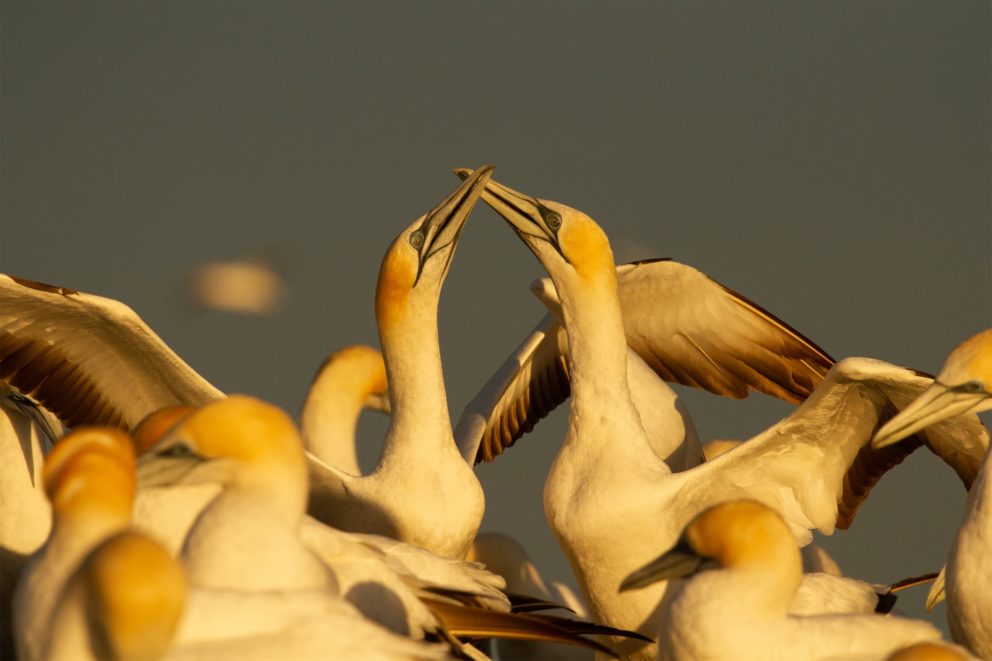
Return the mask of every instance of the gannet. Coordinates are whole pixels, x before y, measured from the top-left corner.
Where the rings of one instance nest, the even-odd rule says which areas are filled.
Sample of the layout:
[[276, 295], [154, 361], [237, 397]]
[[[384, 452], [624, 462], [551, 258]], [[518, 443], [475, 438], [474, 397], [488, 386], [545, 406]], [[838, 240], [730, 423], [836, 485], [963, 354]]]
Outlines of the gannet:
[[168, 551], [144, 535], [125, 529], [102, 542], [87, 556], [67, 583], [54, 612], [43, 658], [48, 660], [153, 659], [163, 656], [170, 646], [183, 612], [187, 593], [187, 581], [180, 564]]
[[[437, 309], [441, 286], [450, 265], [459, 233], [492, 170], [487, 167], [480, 169], [431, 211], [417, 219], [399, 235], [383, 258], [377, 290], [376, 312], [391, 391], [392, 420], [379, 464], [369, 476], [356, 477], [308, 456], [311, 479], [310, 512], [337, 527], [394, 536], [449, 557], [463, 557], [481, 521], [484, 505], [482, 490], [471, 468], [460, 458], [451, 432], [438, 347]], [[30, 281], [0, 275], [0, 378], [35, 398], [69, 425], [105, 424], [131, 428], [150, 413], [169, 405], [203, 405], [224, 395], [183, 362], [130, 308], [116, 301]]]
[[[338, 594], [372, 620], [415, 639], [437, 631], [439, 620], [453, 635], [484, 633], [526, 637], [597, 646], [568, 630], [560, 630], [554, 622], [509, 613], [509, 601], [499, 589], [504, 582], [479, 567], [435, 556], [412, 545], [378, 536], [341, 532], [305, 516], [307, 473], [300, 436], [290, 417], [278, 408], [251, 397], [236, 395], [205, 405], [170, 428], [138, 462], [139, 489], [221, 482], [223, 490], [199, 515], [180, 551], [190, 584], [197, 589], [238, 592], [253, 600], [261, 593], [309, 594], [320, 602], [319, 591]], [[216, 635], [209, 630], [199, 635], [197, 618], [188, 618], [177, 636], [178, 645]], [[596, 627], [581, 625], [591, 633], [601, 633]], [[146, 424], [166, 428], [153, 420]]]
[[[988, 569], [987, 559], [992, 545], [992, 470], [987, 456], [969, 494], [964, 519], [949, 552], [943, 584], [946, 595], [948, 624], [954, 639], [982, 658], [992, 658], [992, 573]], [[878, 430], [871, 444], [876, 447], [890, 447], [910, 434], [946, 419], [992, 409], [992, 328], [976, 334], [954, 349], [947, 358], [934, 383], [912, 403]]]
[[353, 475], [362, 475], [358, 460], [355, 435], [359, 415], [364, 408], [389, 412], [389, 405], [385, 366], [381, 352], [367, 345], [350, 345], [334, 351], [318, 370], [311, 384], [300, 416], [300, 420], [304, 443], [308, 451], [325, 463]]
[[657, 580], [684, 578], [660, 604], [658, 658], [667, 660], [730, 659], [773, 659], [884, 658], [889, 654], [912, 643], [940, 639], [940, 633], [928, 623], [901, 618], [870, 615], [829, 615], [798, 617], [788, 615], [788, 607], [802, 579], [800, 555], [787, 524], [775, 511], [753, 500], [737, 500], [713, 506], [694, 517], [674, 547], [625, 579], [620, 589], [629, 590]]
[[135, 486], [134, 470], [135, 462], [131, 441], [120, 431], [103, 428], [82, 428], [63, 437], [46, 457], [43, 470], [45, 490], [52, 507], [52, 529], [44, 545], [34, 554], [22, 573], [13, 601], [13, 626], [19, 658], [33, 659], [42, 657], [54, 608], [66, 582], [89, 552], [98, 544], [127, 526], [131, 512], [131, 502]]
[[[850, 524], [856, 509], [880, 475], [923, 441], [956, 470], [967, 486], [972, 483], [989, 437], [975, 416], [943, 424], [898, 452], [880, 454], [864, 447], [879, 423], [929, 385], [931, 380], [913, 371], [871, 359], [848, 358], [836, 363], [810, 397], [783, 421], [712, 461], [676, 474], [656, 458], [631, 399], [626, 376], [627, 344], [617, 290], [617, 275], [607, 236], [589, 216], [559, 203], [532, 198], [490, 180], [482, 198], [505, 219], [546, 268], [558, 292], [569, 343], [572, 401], [567, 434], [545, 482], [544, 499], [545, 514], [575, 573], [595, 620], [650, 635], [657, 626], [653, 615], [665, 589], [662, 583], [634, 593], [617, 594], [616, 587], [622, 578], [662, 548], [669, 548], [692, 517], [706, 507], [727, 499], [747, 497], [762, 501], [783, 514], [799, 544], [809, 543], [811, 527], [827, 534]], [[629, 642], [619, 642], [623, 654], [651, 658], [654, 648]]]

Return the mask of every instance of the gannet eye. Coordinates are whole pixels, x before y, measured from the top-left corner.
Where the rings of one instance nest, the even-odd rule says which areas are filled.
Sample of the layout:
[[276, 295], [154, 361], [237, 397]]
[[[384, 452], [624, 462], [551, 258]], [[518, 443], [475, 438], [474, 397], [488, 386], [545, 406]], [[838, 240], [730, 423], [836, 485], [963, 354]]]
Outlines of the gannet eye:
[[558, 213], [554, 212], [548, 212], [546, 219], [547, 226], [554, 231], [557, 231], [560, 227], [562, 223], [562, 218]]
[[160, 457], [175, 458], [187, 458], [196, 456], [196, 455], [190, 446], [185, 443], [181, 442], [170, 446], [158, 453]]
[[961, 391], [969, 393], [976, 393], [983, 392], [984, 390], [983, 384], [977, 380], [970, 380], [957, 387]]
[[419, 250], [423, 246], [425, 238], [424, 233], [421, 229], [412, 233], [409, 238], [410, 243], [415, 249]]

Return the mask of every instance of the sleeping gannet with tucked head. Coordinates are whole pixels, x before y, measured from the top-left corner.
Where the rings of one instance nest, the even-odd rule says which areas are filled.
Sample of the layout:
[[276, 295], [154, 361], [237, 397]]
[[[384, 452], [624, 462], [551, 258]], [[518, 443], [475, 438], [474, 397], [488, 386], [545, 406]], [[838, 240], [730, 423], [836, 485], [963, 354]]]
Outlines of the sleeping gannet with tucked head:
[[319, 369], [310, 387], [300, 417], [303, 439], [307, 450], [325, 463], [353, 475], [361, 475], [357, 454], [355, 433], [359, 416], [365, 407], [389, 413], [389, 406], [385, 364], [381, 353], [372, 347], [361, 345], [351, 345], [334, 352]]
[[[982, 658], [992, 658], [992, 573], [988, 569], [988, 557], [992, 544], [992, 471], [987, 455], [975, 484], [969, 493], [964, 520], [949, 552], [944, 583], [948, 605], [947, 618], [953, 638]], [[912, 403], [879, 430], [871, 443], [876, 447], [887, 447], [926, 427], [947, 419], [992, 409], [992, 329], [987, 329], [968, 339], [951, 352], [933, 384]], [[930, 603], [939, 600], [932, 590]]]
[[[787, 524], [775, 511], [755, 501], [741, 500], [715, 505], [695, 516], [673, 548], [624, 580], [621, 589], [628, 590], [659, 580], [689, 578], [660, 603], [658, 659], [670, 660], [723, 659], [793, 659], [834, 658], [883, 659], [889, 654], [915, 642], [940, 639], [940, 633], [926, 622], [873, 615], [828, 615], [797, 617], [788, 615], [789, 606], [802, 579], [800, 555]], [[716, 563], [714, 568], [707, 568], [706, 562]]]
[[[883, 472], [924, 441], [953, 467], [969, 486], [988, 443], [988, 434], [974, 416], [946, 423], [900, 451], [877, 453], [864, 447], [875, 429], [892, 411], [906, 405], [932, 381], [912, 371], [870, 359], [848, 358], [836, 364], [809, 398], [789, 416], [762, 433], [712, 461], [677, 474], [656, 458], [631, 399], [626, 370], [627, 349], [623, 316], [617, 295], [617, 275], [607, 236], [587, 215], [558, 203], [531, 197], [491, 181], [482, 198], [506, 220], [548, 271], [559, 295], [569, 344], [572, 402], [568, 431], [544, 486], [545, 514], [576, 575], [595, 620], [650, 635], [658, 626], [654, 613], [666, 587], [660, 583], [634, 593], [616, 593], [622, 578], [662, 549], [670, 547], [693, 516], [712, 504], [735, 498], [754, 498], [781, 512], [799, 543], [808, 543], [812, 527], [826, 533], [849, 524], [857, 507]], [[621, 641], [623, 655], [653, 658], [653, 647]]]

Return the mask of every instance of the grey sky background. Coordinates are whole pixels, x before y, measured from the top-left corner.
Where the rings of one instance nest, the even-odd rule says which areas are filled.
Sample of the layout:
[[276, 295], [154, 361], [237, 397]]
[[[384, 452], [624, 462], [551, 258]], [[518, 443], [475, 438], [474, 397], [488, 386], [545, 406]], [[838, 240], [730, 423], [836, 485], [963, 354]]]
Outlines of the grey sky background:
[[[990, 193], [990, 19], [988, 2], [683, 3], [257, 2], [29, 3], [0, 3], [0, 271], [120, 299], [133, 307], [188, 363], [223, 390], [256, 394], [297, 412], [314, 371], [329, 351], [354, 341], [377, 345], [372, 299], [380, 257], [396, 234], [458, 184], [450, 168], [495, 163], [495, 178], [517, 189], [585, 210], [607, 230], [619, 261], [665, 255], [693, 265], [775, 313], [837, 357], [872, 356], [934, 373], [952, 346], [992, 323], [992, 197]], [[480, 203], [464, 233], [441, 299], [440, 330], [450, 406], [453, 418], [543, 313], [526, 288], [542, 268], [504, 223]], [[822, 541], [849, 574], [882, 583], [939, 568], [961, 516], [965, 493], [951, 471], [922, 450], [882, 480], [851, 529]], [[569, 571], [544, 521], [540, 489], [568, 419], [565, 406], [496, 463], [477, 470], [488, 495], [484, 527], [520, 537], [546, 575], [564, 579]], [[267, 256], [284, 273], [289, 289], [284, 312], [266, 319], [197, 310], [184, 295], [185, 277], [202, 261]], [[702, 437], [747, 438], [785, 414], [789, 407], [759, 395], [737, 402], [683, 391]], [[366, 465], [374, 462], [386, 421], [372, 416], [360, 428]], [[900, 610], [921, 614], [925, 589], [903, 596]]]

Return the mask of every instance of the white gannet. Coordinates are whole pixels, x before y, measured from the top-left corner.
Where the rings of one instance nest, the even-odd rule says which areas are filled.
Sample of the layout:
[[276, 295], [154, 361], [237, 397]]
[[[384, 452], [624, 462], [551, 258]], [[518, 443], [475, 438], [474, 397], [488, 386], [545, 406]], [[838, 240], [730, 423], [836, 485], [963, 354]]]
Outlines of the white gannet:
[[801, 560], [788, 525], [775, 511], [753, 500], [737, 500], [716, 505], [695, 516], [673, 548], [626, 578], [620, 589], [629, 590], [659, 580], [684, 578], [659, 605], [658, 658], [668, 660], [734, 659], [806, 659], [873, 658], [881, 660], [891, 653], [913, 643], [940, 639], [940, 633], [927, 622], [873, 615], [828, 615], [797, 617], [787, 611], [802, 578]]
[[162, 547], [144, 535], [125, 529], [102, 542], [84, 559], [79, 568], [68, 581], [54, 612], [43, 658], [49, 661], [83, 661], [103, 659], [159, 659], [170, 646], [184, 608], [187, 592], [187, 582], [179, 562]]
[[[234, 395], [203, 407], [178, 421], [138, 462], [139, 489], [221, 482], [223, 490], [198, 516], [180, 552], [192, 587], [199, 589], [234, 591], [251, 599], [262, 593], [282, 592], [320, 601], [319, 591], [338, 594], [371, 619], [399, 633], [417, 638], [438, 631], [439, 623], [452, 635], [493, 633], [493, 626], [503, 634], [590, 645], [594, 644], [538, 618], [510, 614], [501, 579], [470, 564], [438, 557], [415, 546], [387, 538], [339, 531], [306, 517], [307, 472], [300, 436], [290, 417], [278, 408], [246, 396]], [[238, 624], [213, 624], [204, 631], [199, 618], [189, 617], [177, 637], [178, 645], [216, 636], [218, 627], [228, 631]], [[168, 427], [168, 419], [162, 423], [152, 420], [142, 424], [161, 429]], [[176, 411], [165, 411], [165, 417], [175, 417]]]
[[353, 475], [361, 475], [356, 446], [356, 429], [359, 416], [364, 407], [389, 413], [389, 405], [385, 366], [381, 351], [365, 345], [349, 345], [332, 353], [318, 370], [310, 386], [300, 417], [300, 421], [304, 444], [308, 451], [325, 463]]
[[[988, 570], [987, 559], [992, 542], [992, 470], [987, 457], [968, 497], [964, 519], [949, 552], [944, 579], [948, 624], [954, 639], [982, 658], [992, 658], [992, 572]], [[876, 447], [887, 447], [905, 437], [942, 420], [980, 411], [992, 410], [992, 329], [987, 329], [968, 339], [950, 353], [934, 383], [911, 404], [879, 429], [872, 443]]]
[[[877, 426], [932, 382], [916, 372], [871, 359], [849, 358], [836, 363], [811, 396], [783, 421], [712, 461], [677, 474], [656, 458], [631, 399], [626, 375], [627, 344], [617, 290], [617, 276], [607, 236], [589, 216], [559, 203], [532, 198], [490, 180], [483, 199], [505, 219], [546, 268], [558, 292], [569, 343], [572, 401], [568, 431], [544, 485], [545, 514], [575, 573], [595, 620], [649, 635], [657, 625], [653, 615], [666, 587], [661, 583], [635, 593], [618, 594], [616, 588], [622, 578], [662, 548], [669, 548], [694, 515], [718, 501], [746, 497], [762, 501], [782, 513], [800, 544], [809, 542], [811, 527], [829, 535], [837, 526], [846, 527], [866, 494], [883, 473], [924, 442], [956, 470], [967, 486], [972, 483], [989, 436], [975, 416], [945, 423], [897, 452], [876, 452], [865, 447]], [[653, 648], [629, 641], [618, 643], [625, 655], [654, 656]]]
[[437, 320], [440, 293], [462, 227], [491, 174], [491, 167], [481, 168], [434, 209], [401, 232], [383, 256], [376, 291], [376, 314], [389, 387], [391, 419], [377, 467], [368, 475], [356, 476], [312, 461], [310, 512], [317, 518], [343, 530], [381, 534], [409, 542], [450, 558], [463, 558], [484, 516], [484, 495], [472, 468], [463, 460], [453, 438], [442, 373]]
[[100, 428], [83, 428], [63, 437], [46, 457], [44, 464], [44, 486], [52, 506], [52, 529], [45, 543], [32, 557], [22, 573], [13, 602], [13, 626], [19, 658], [39, 659], [44, 651], [53, 610], [67, 581], [86, 556], [96, 545], [128, 525], [135, 482], [135, 461], [130, 439], [119, 430]]
[[[438, 343], [437, 312], [441, 286], [450, 266], [458, 236], [492, 169], [485, 166], [397, 237], [382, 260], [376, 297], [376, 312], [389, 381], [392, 418], [378, 466], [367, 476], [354, 476], [309, 456], [312, 514], [340, 528], [397, 537], [449, 557], [463, 557], [480, 523], [485, 505], [482, 490], [471, 468], [461, 459], [453, 439], [444, 388]], [[68, 425], [106, 424], [132, 428], [149, 413], [170, 405], [200, 405], [224, 396], [184, 363], [128, 307], [114, 300], [0, 275], [0, 376], [8, 383], [38, 400]]]
[[[650, 442], [658, 455], [677, 471], [702, 461], [691, 420], [669, 387], [655, 378], [696, 387], [727, 397], [744, 398], [753, 389], [797, 404], [808, 396], [834, 362], [822, 349], [761, 307], [689, 266], [670, 260], [651, 260], [616, 266], [617, 293], [623, 315], [624, 333], [629, 348], [627, 364], [629, 388]], [[541, 278], [530, 287], [550, 312], [465, 409], [455, 434], [464, 456], [490, 461], [569, 396], [568, 345], [557, 293], [550, 279]], [[680, 415], [674, 417], [669, 410], [674, 406]]]

